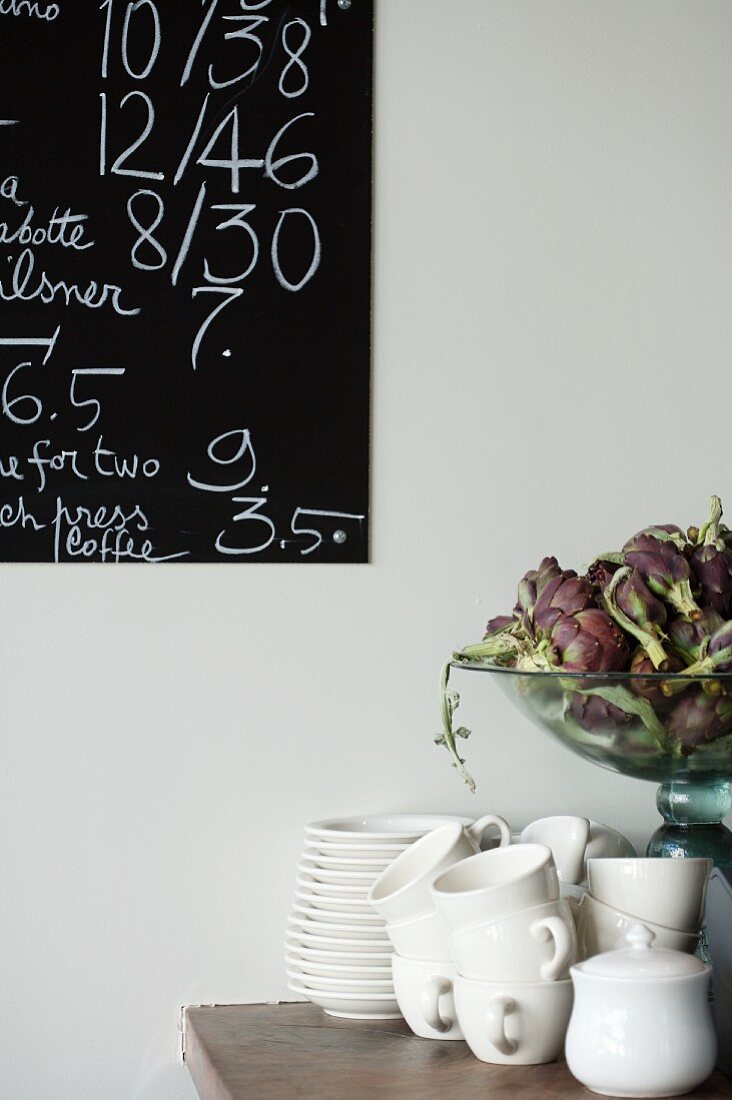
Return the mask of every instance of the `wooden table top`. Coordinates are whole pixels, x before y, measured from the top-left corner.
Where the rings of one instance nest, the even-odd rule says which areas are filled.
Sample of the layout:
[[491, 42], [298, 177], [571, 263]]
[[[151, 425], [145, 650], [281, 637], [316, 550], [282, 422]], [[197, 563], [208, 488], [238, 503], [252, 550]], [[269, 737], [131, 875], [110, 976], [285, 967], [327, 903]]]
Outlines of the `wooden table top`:
[[[497, 1066], [477, 1061], [463, 1041], [433, 1041], [416, 1038], [403, 1021], [352, 1021], [328, 1016], [311, 1003], [285, 1003], [274, 1005], [188, 1007], [185, 1014], [185, 1061], [202, 1100], [518, 1100], [543, 1100], [555, 1096], [568, 1100], [590, 1100], [593, 1095], [572, 1077], [563, 1061], [537, 1066]], [[689, 1096], [714, 1100], [732, 1096], [732, 1080], [716, 1072], [706, 1083]]]

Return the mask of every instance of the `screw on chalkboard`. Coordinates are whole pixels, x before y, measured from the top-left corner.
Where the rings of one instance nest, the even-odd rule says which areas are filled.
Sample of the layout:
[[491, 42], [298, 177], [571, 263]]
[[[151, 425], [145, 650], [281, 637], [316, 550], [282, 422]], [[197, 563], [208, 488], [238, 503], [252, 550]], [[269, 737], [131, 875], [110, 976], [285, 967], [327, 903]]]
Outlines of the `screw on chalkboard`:
[[352, 0], [338, 0], [338, 7], [342, 10], [346, 11], [350, 8], [352, 4]]
[[346, 532], [341, 529], [337, 529], [333, 534], [333, 540], [336, 544], [341, 545], [346, 541], [347, 537]]

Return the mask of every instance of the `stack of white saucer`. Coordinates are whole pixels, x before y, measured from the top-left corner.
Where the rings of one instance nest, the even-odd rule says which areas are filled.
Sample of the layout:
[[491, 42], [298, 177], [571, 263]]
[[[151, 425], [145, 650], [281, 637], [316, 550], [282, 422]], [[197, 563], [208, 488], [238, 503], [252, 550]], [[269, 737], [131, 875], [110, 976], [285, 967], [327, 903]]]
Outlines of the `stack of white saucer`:
[[288, 988], [319, 1005], [330, 1015], [352, 1018], [388, 1019], [400, 1017], [394, 990], [391, 966], [392, 947], [385, 930], [385, 921], [374, 911], [367, 899], [370, 887], [390, 863], [417, 839], [441, 823], [457, 819], [437, 816], [395, 815], [320, 821], [306, 826], [293, 908], [288, 922], [286, 948]]

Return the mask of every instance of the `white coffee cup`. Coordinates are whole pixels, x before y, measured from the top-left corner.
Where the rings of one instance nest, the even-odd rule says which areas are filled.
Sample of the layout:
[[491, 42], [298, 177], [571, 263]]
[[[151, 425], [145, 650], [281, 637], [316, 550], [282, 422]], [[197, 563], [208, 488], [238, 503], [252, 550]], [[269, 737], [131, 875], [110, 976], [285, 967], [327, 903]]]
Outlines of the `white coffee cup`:
[[[638, 917], [606, 905], [587, 893], [575, 909], [575, 920], [578, 938], [579, 956], [582, 960], [610, 951], [627, 948], [627, 936], [632, 927], [640, 922]], [[644, 924], [654, 933], [656, 947], [693, 954], [698, 946], [698, 933], [681, 931], [644, 920]]]
[[451, 958], [448, 940], [448, 931], [440, 915], [434, 911], [408, 921], [386, 924], [386, 932], [395, 950], [399, 955], [417, 960], [431, 961]]
[[538, 819], [527, 826], [520, 835], [520, 843], [543, 843], [551, 849], [560, 883], [580, 883], [585, 877], [585, 853], [590, 833], [590, 821], [584, 817], [566, 816], [552, 816]]
[[489, 982], [471, 979], [458, 975], [454, 981], [454, 995], [459, 1024], [471, 1051], [482, 1061], [501, 1064], [529, 1065], [553, 1061], [562, 1052], [573, 1003], [573, 987], [571, 979], [557, 982], [521, 983]]
[[608, 906], [633, 915], [645, 923], [649, 921], [666, 927], [688, 932], [698, 932], [703, 922], [707, 882], [713, 861], [703, 858], [653, 858], [614, 858], [592, 859], [588, 861], [588, 880], [591, 895]]
[[434, 905], [453, 934], [476, 925], [494, 920], [510, 913], [558, 900], [559, 886], [556, 870], [550, 849], [543, 845], [527, 843], [485, 851], [466, 859], [439, 875], [432, 885], [431, 893]]
[[[618, 832], [603, 824], [580, 817], [554, 816], [536, 820], [526, 827], [518, 838], [518, 843], [533, 842], [544, 843], [552, 849], [561, 886], [568, 887], [584, 883], [586, 879], [588, 858], [633, 857], [637, 854], [629, 841]], [[572, 896], [568, 890], [563, 896]]]
[[449, 1040], [464, 1039], [457, 1021], [453, 993], [453, 984], [456, 974], [452, 960], [421, 961], [395, 955], [392, 962], [393, 982], [398, 1005], [408, 1025], [415, 1034], [423, 1038]]
[[560, 900], [517, 912], [453, 935], [449, 939], [451, 953], [460, 975], [474, 979], [491, 981], [530, 982], [566, 980], [569, 976], [568, 968], [578, 960], [577, 934], [569, 901]]
[[591, 820], [589, 839], [585, 854], [585, 871], [588, 858], [618, 858], [635, 857], [637, 853], [629, 840], [620, 833], [606, 825]]
[[510, 829], [504, 820], [494, 815], [485, 815], [466, 828], [457, 822], [450, 822], [423, 836], [397, 857], [379, 876], [371, 887], [368, 897], [371, 904], [389, 923], [409, 920], [432, 911], [433, 905], [429, 891], [432, 879], [446, 868], [478, 852], [483, 833], [491, 826], [499, 827], [502, 845], [509, 845], [511, 838]]

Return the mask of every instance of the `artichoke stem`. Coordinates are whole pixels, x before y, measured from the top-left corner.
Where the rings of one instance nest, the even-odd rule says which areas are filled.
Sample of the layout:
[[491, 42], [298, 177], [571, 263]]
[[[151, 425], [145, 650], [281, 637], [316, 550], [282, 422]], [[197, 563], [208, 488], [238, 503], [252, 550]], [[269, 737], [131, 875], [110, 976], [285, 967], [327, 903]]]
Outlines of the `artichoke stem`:
[[649, 635], [649, 638], [645, 646], [646, 651], [655, 668], [659, 671], [664, 671], [668, 668], [669, 662], [663, 646], [659, 640]]
[[468, 645], [459, 650], [458, 656], [463, 658], [474, 659], [497, 657], [501, 657], [516, 653], [517, 648], [516, 641], [510, 636], [500, 634], [485, 639], [481, 642]]
[[715, 671], [721, 665], [732, 662], [732, 646], [730, 646], [710, 654], [690, 665], [684, 671], [684, 676], [706, 675]]
[[[661, 692], [666, 698], [671, 698], [687, 689], [694, 684], [694, 680], [678, 679], [663, 681], [660, 687]], [[684, 670], [684, 677], [685, 675], [688, 670]]]
[[[453, 759], [453, 765], [472, 793], [475, 791], [475, 782], [464, 766], [464, 762], [457, 750], [455, 740], [456, 732], [453, 726], [453, 714], [459, 703], [459, 697], [456, 692], [451, 692], [448, 687], [450, 672], [450, 664], [448, 660], [443, 667], [440, 678], [440, 705], [443, 727], [442, 733], [437, 739], [437, 743], [444, 744]], [[468, 736], [469, 731], [460, 728], [459, 735], [464, 737]]]
[[683, 580], [676, 583], [667, 593], [667, 598], [672, 605], [682, 614], [686, 615], [692, 621], [697, 621], [702, 618], [702, 613], [693, 596], [688, 580]]
[[717, 539], [719, 532], [719, 527], [723, 513], [721, 500], [718, 496], [713, 495], [710, 500], [710, 512], [708, 518], [699, 531], [697, 539], [698, 544], [709, 544], [713, 542]]

